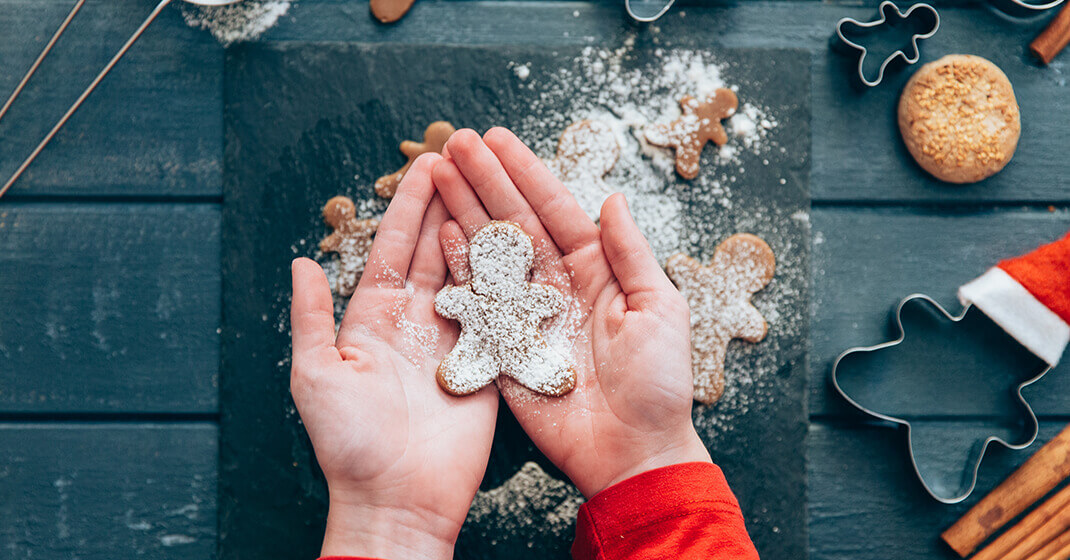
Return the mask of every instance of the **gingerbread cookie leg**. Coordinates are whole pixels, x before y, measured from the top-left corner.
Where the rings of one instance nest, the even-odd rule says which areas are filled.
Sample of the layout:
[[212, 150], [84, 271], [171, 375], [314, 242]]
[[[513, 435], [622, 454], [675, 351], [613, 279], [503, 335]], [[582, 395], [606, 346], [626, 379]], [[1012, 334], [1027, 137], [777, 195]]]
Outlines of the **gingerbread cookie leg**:
[[499, 373], [499, 367], [491, 348], [487, 348], [471, 333], [463, 333], [456, 346], [445, 357], [438, 368], [436, 378], [439, 384], [446, 392], [456, 396], [461, 396], [473, 393], [481, 389], [495, 380]]
[[576, 375], [568, 359], [547, 345], [545, 341], [540, 339], [537, 344], [525, 350], [522, 355], [524, 359], [511, 359], [503, 360], [502, 373], [509, 376], [530, 390], [551, 396], [560, 396], [569, 392], [575, 387]]

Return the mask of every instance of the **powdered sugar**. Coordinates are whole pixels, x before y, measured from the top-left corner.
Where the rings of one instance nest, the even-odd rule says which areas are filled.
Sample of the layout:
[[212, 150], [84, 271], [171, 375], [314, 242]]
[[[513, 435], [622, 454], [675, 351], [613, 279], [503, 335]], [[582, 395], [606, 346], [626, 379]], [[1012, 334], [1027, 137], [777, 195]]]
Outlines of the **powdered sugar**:
[[[567, 542], [571, 540], [577, 514], [584, 498], [571, 484], [553, 478], [535, 463], [527, 461], [519, 471], [500, 486], [486, 491], [479, 491], [474, 499], [465, 523], [467, 530], [475, 529], [478, 533], [473, 535], [495, 545], [503, 535], [526, 536], [543, 541], [548, 534], [557, 542]], [[462, 538], [468, 538], [468, 534], [463, 534]]]
[[291, 6], [291, 0], [245, 0], [236, 4], [216, 7], [196, 6], [183, 6], [183, 16], [187, 24], [193, 27], [207, 30], [219, 41], [225, 45], [253, 40], [275, 25], [279, 19], [288, 12]]

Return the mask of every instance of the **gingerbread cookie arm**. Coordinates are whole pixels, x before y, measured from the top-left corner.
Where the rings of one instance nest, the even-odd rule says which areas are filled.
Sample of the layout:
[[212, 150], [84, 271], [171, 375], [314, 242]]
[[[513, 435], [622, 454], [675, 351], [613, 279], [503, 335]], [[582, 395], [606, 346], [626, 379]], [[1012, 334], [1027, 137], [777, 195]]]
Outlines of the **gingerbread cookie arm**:
[[473, 298], [470, 288], [466, 286], [446, 286], [436, 294], [434, 303], [436, 312], [444, 318], [456, 320], [460, 320], [467, 315], [466, 310], [469, 308]]
[[343, 234], [337, 231], [330, 234], [326, 237], [322, 239], [319, 245], [320, 251], [325, 253], [332, 252], [336, 252], [341, 245], [344, 238]]
[[539, 284], [529, 284], [526, 288], [532, 301], [535, 303], [536, 308], [545, 310], [545, 312], [540, 314], [540, 320], [554, 316], [565, 310], [565, 300], [561, 293], [557, 289], [550, 286]]

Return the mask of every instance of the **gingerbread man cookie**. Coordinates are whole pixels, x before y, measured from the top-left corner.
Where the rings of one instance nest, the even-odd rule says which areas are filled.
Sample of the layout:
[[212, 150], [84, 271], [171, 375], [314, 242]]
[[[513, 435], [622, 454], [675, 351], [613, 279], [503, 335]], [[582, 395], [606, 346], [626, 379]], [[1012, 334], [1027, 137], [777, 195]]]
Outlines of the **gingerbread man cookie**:
[[401, 19], [414, 4], [415, 0], [370, 0], [370, 8], [373, 15], [382, 23], [392, 23]]
[[693, 179], [698, 175], [702, 150], [708, 141], [722, 147], [727, 141], [727, 134], [721, 122], [735, 114], [738, 107], [737, 95], [729, 89], [720, 88], [702, 102], [691, 96], [684, 96], [680, 102], [682, 113], [681, 117], [669, 124], [661, 124], [648, 127], [645, 131], [646, 140], [652, 145], [674, 149], [676, 156], [676, 171], [686, 179]]
[[584, 120], [572, 124], [563, 132], [557, 148], [556, 157], [547, 164], [549, 168], [575, 197], [582, 208], [594, 219], [598, 219], [602, 203], [612, 193], [602, 178], [611, 171], [620, 156], [620, 146], [610, 125], [601, 121]]
[[337, 196], [330, 199], [323, 207], [323, 215], [326, 222], [334, 231], [320, 242], [319, 249], [325, 253], [334, 252], [338, 254], [340, 259], [340, 267], [337, 284], [338, 295], [349, 297], [353, 293], [359, 281], [370, 253], [372, 238], [379, 224], [379, 220], [375, 219], [357, 220], [355, 204], [349, 197]]
[[418, 142], [406, 140], [400, 144], [400, 151], [408, 158], [408, 162], [396, 172], [383, 176], [376, 180], [374, 187], [376, 193], [383, 198], [392, 198], [405, 174], [417, 157], [425, 153], [440, 153], [448, 140], [455, 130], [451, 123], [444, 121], [437, 121], [430, 124], [425, 130], [423, 137], [423, 142]]
[[517, 224], [492, 220], [471, 238], [469, 249], [470, 281], [462, 286], [446, 286], [435, 297], [435, 309], [440, 316], [458, 321], [462, 327], [458, 342], [442, 361], [437, 371], [438, 384], [448, 393], [459, 396], [473, 393], [496, 380], [500, 374], [507, 375], [532, 391], [552, 396], [564, 395], [575, 386], [575, 373], [569, 358], [548, 345], [539, 331], [541, 322], [565, 310], [565, 298], [556, 288], [526, 281], [535, 260], [532, 239]]
[[728, 344], [731, 339], [738, 338], [751, 342], [761, 341], [766, 335], [767, 325], [761, 314], [750, 302], [751, 296], [769, 283], [775, 271], [775, 258], [773, 252], [763, 240], [751, 234], [735, 234], [719, 244], [710, 266], [704, 266], [686, 255], [678, 254], [670, 258], [666, 266], [669, 276], [687, 299], [691, 313], [694, 399], [707, 405], [716, 402], [724, 392], [725, 382], [724, 364]]

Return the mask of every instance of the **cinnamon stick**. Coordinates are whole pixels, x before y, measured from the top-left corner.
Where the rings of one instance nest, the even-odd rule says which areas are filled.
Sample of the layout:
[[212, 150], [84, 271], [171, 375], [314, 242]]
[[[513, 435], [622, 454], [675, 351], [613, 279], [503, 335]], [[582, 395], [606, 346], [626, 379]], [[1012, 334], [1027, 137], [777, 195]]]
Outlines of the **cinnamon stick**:
[[993, 491], [986, 496], [941, 535], [944, 541], [961, 556], [965, 557], [1009, 521], [1047, 494], [1070, 475], [1070, 424], [1054, 438], [1042, 447]]
[[1026, 540], [1029, 536], [1037, 531], [1061, 511], [1070, 507], [1070, 485], [1061, 490], [1027, 515], [1022, 520], [975, 555], [972, 560], [994, 560], [1003, 558], [1020, 543]]
[[1024, 560], [1033, 553], [1037, 551], [1066, 531], [1070, 528], [1070, 505], [1062, 509], [1019, 543], [1006, 554], [1000, 557], [1003, 560]]
[[1026, 560], [1067, 560], [1068, 556], [1062, 556], [1064, 549], [1067, 555], [1070, 555], [1070, 531], [1066, 531], [1043, 547], [1029, 556]]
[[1070, 4], [1066, 4], [1052, 20], [1048, 25], [1034, 40], [1030, 45], [1030, 51], [1045, 64], [1049, 64], [1070, 41]]

